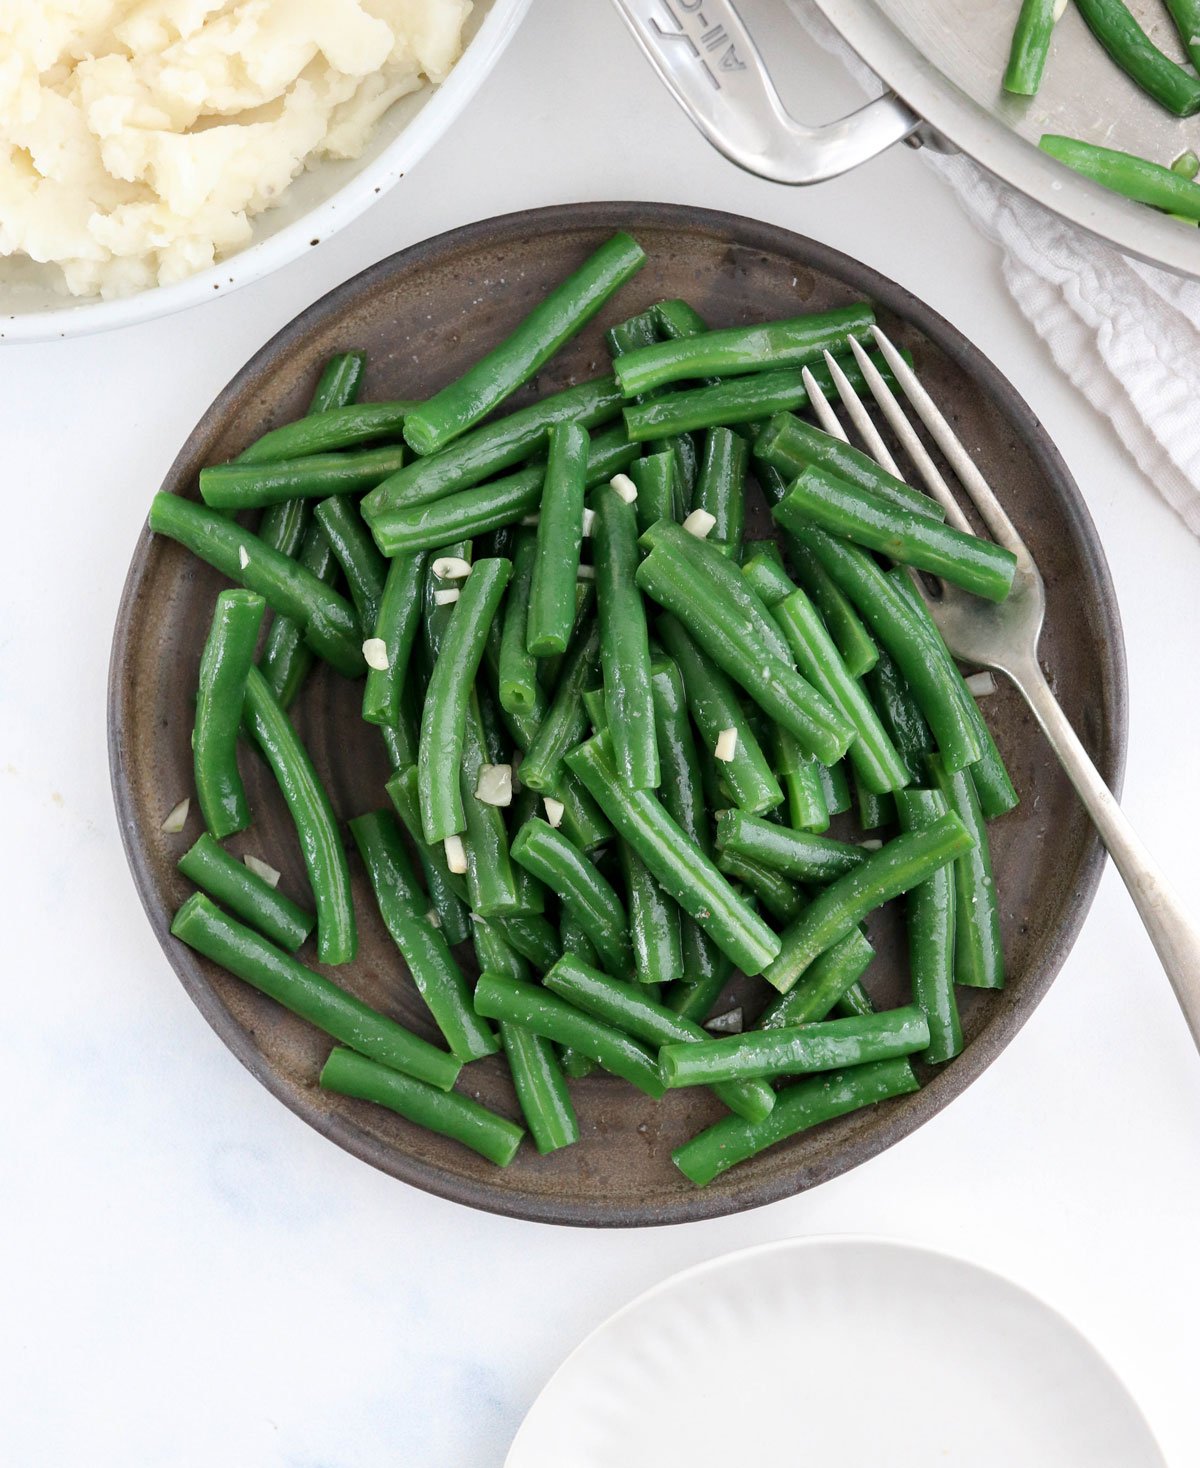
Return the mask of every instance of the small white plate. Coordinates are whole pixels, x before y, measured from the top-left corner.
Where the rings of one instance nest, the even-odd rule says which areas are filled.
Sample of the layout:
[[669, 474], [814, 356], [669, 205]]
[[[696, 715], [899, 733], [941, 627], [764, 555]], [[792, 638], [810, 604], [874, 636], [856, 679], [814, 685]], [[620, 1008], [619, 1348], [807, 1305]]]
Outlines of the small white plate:
[[1100, 1355], [1065, 1319], [1013, 1283], [965, 1261], [891, 1241], [837, 1237], [784, 1241], [729, 1255], [677, 1275], [622, 1308], [577, 1348], [544, 1388], [518, 1433], [505, 1468], [745, 1468], [762, 1463], [819, 1468], [1165, 1468], [1165, 1461], [1136, 1404]]

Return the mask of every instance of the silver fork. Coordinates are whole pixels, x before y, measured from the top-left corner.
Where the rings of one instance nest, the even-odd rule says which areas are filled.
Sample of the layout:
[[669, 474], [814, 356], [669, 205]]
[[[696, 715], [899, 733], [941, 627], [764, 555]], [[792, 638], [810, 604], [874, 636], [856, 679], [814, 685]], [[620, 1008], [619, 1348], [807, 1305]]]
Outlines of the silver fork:
[[[913, 578], [954, 656], [1006, 673], [1024, 697], [1087, 810], [1130, 893], [1170, 981], [1196, 1044], [1200, 1048], [1200, 926], [1190, 917], [1102, 779], [1061, 708], [1041, 668], [1037, 650], [1045, 612], [1044, 583], [1033, 558], [985, 478], [903, 357], [885, 334], [875, 326], [874, 339], [916, 415], [929, 431], [995, 540], [1013, 552], [1018, 562], [1012, 593], [1004, 603], [987, 603], [946, 583], [937, 599], [930, 596], [918, 577]], [[850, 343], [871, 393], [930, 493], [944, 506], [949, 523], [969, 532], [972, 527], [908, 419], [903, 408], [863, 347]], [[825, 354], [839, 396], [872, 457], [892, 474], [902, 477], [860, 397], [831, 356]], [[806, 380], [815, 414], [823, 428], [846, 440], [847, 435], [819, 385], [808, 372]]]

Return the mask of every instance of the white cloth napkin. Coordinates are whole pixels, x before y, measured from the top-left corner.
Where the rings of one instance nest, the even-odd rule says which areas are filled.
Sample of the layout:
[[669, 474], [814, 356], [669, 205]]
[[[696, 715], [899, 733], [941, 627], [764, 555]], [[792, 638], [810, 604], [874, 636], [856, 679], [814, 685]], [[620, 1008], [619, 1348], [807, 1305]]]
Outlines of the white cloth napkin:
[[[1200, 529], [1200, 284], [1127, 258], [1069, 226], [1048, 211], [996, 181], [967, 157], [940, 155], [924, 149], [925, 158], [956, 191], [973, 220], [1002, 250], [1004, 279], [1021, 311], [1050, 349], [1057, 364], [1087, 399], [1111, 420], [1124, 444], [1150, 481], [1197, 536]], [[880, 85], [808, 0], [791, 0], [792, 10], [819, 45], [837, 55], [869, 94], [879, 94]]]

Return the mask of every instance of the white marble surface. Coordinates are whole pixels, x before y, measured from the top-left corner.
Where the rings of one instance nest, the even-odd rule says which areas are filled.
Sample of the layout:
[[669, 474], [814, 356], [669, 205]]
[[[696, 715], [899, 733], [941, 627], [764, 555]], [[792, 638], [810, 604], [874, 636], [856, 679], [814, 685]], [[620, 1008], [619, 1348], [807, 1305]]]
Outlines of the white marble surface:
[[[537, 1227], [469, 1212], [408, 1189], [343, 1155], [267, 1096], [227, 1053], [184, 996], [144, 921], [121, 854], [107, 780], [104, 692], [109, 638], [125, 567], [152, 492], [200, 410], [252, 352], [309, 301], [391, 250], [465, 221], [528, 205], [589, 198], [666, 198], [726, 208], [785, 224], [858, 254], [930, 300], [989, 354], [1036, 406], [1082, 485], [1110, 557], [1125, 622], [1132, 694], [1127, 808], [1185, 891], [1200, 887], [1194, 773], [1200, 548], [1140, 477], [1105, 424], [1075, 397], [1005, 296], [994, 257], [916, 156], [904, 150], [813, 192], [788, 192], [741, 176], [711, 153], [656, 87], [608, 5], [537, 3], [525, 29], [462, 123], [395, 192], [358, 223], [282, 274], [191, 314], [107, 337], [0, 352], [6, 566], [0, 582], [0, 839], [3, 843], [5, 1073], [0, 1458], [21, 1468], [370, 1468], [497, 1464], [536, 1390], [573, 1343], [622, 1301], [677, 1268], [751, 1243], [803, 1233], [871, 1231], [951, 1249], [1005, 1272], [1064, 1310], [1111, 1360], [1144, 1406], [1173, 1465], [1200, 1462], [1194, 1374], [1200, 1340], [1200, 1065], [1121, 885], [1110, 874], [1067, 968], [1025, 1031], [963, 1099], [887, 1155], [812, 1194], [740, 1217], [666, 1231], [603, 1234]], [[852, 94], [827, 60], [802, 55], [800, 36], [775, 0], [755, 0], [747, 16], [773, 42], [792, 97], [814, 115]]]

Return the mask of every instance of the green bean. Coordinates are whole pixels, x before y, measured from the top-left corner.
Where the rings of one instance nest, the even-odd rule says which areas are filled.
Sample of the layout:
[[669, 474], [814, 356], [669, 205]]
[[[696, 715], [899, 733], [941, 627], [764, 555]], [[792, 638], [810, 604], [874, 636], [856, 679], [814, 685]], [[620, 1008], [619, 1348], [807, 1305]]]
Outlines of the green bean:
[[681, 496], [677, 488], [677, 473], [675, 457], [672, 452], [660, 452], [635, 460], [628, 470], [638, 492], [635, 507], [638, 531], [644, 531], [661, 519], [673, 519], [676, 504]]
[[[312, 668], [315, 655], [304, 639], [304, 627], [291, 617], [276, 612], [267, 631], [259, 664], [274, 694], [284, 708], [289, 708]], [[330, 587], [336, 581], [339, 568], [326, 535], [318, 524], [308, 523], [297, 559], [301, 567]], [[291, 554], [284, 546], [275, 545], [286, 554]]]
[[368, 666], [361, 716], [368, 722], [395, 727], [399, 722], [405, 682], [422, 611], [428, 559], [423, 553], [408, 557], [395, 557], [389, 565], [372, 636], [383, 647], [376, 650], [376, 661]]
[[150, 530], [176, 541], [230, 579], [261, 595], [276, 613], [291, 617], [304, 627], [305, 639], [313, 650], [348, 677], [362, 674], [361, 631], [353, 608], [305, 567], [271, 548], [232, 521], [179, 496], [159, 492], [153, 499], [149, 519]]
[[415, 766], [417, 755], [417, 739], [408, 710], [402, 702], [397, 726], [381, 725], [377, 727], [386, 751], [389, 767], [394, 772], [409, 766]]
[[532, 982], [533, 974], [529, 961], [510, 944], [498, 922], [492, 922], [474, 914], [472, 918], [472, 941], [480, 972], [495, 972], [520, 982]]
[[387, 556], [433, 549], [456, 540], [472, 538], [513, 523], [536, 510], [541, 499], [545, 468], [541, 465], [531, 465], [506, 478], [409, 508], [386, 510], [370, 517], [371, 528], [380, 550]]
[[[459, 729], [461, 740], [461, 758], [453, 776], [458, 782], [464, 816], [463, 838], [468, 896], [473, 913], [486, 918], [526, 911], [540, 912], [542, 907], [541, 891], [519, 885], [511, 863], [507, 829], [502, 812], [498, 807], [479, 800], [476, 794], [483, 764], [487, 762], [478, 698], [472, 688]], [[479, 562], [473, 576], [487, 562]]]
[[821, 781], [828, 809], [831, 815], [843, 814], [851, 809], [852, 803], [849, 782], [843, 761], [832, 766], [818, 765], [818, 775]]
[[587, 466], [586, 487], [590, 489], [609, 482], [614, 475], [629, 467], [640, 455], [640, 444], [630, 441], [624, 430], [623, 424], [617, 424], [601, 433], [592, 436]]
[[239, 455], [234, 462], [244, 464], [288, 461], [350, 448], [375, 439], [393, 440], [399, 438], [405, 417], [415, 405], [409, 401], [365, 403], [334, 407], [308, 415], [264, 434]]
[[609, 376], [591, 380], [544, 398], [497, 421], [481, 425], [436, 455], [411, 461], [364, 498], [363, 508], [371, 517], [389, 510], [431, 501], [470, 488], [537, 455], [547, 445], [548, 435], [557, 424], [574, 423], [586, 428], [598, 427], [616, 417], [623, 400], [613, 378]]
[[562, 757], [583, 737], [587, 720], [582, 700], [585, 686], [595, 676], [600, 652], [600, 633], [598, 625], [594, 622], [581, 628], [566, 657], [553, 698], [521, 763], [521, 783], [540, 793], [556, 795], [566, 772]]
[[[570, 909], [564, 904], [560, 913], [560, 932], [564, 956], [572, 956], [580, 963], [590, 968], [597, 967], [599, 960], [594, 948], [581, 928]], [[565, 1074], [570, 1078], [581, 1079], [592, 1073], [596, 1064], [588, 1057], [568, 1046], [560, 1049], [560, 1058]]]
[[912, 1055], [928, 1044], [930, 1030], [925, 1014], [915, 1004], [862, 1018], [843, 1018], [793, 1027], [708, 1039], [696, 1044], [665, 1044], [659, 1051], [660, 1072], [668, 1089], [752, 1079], [763, 1079], [836, 1070]]
[[662, 889], [641, 860], [625, 843], [621, 843], [619, 853], [625, 883], [630, 936], [633, 952], [635, 973], [639, 982], [646, 985], [670, 983], [684, 977], [680, 927], [680, 910]]
[[[1193, 150], [1189, 149], [1175, 157], [1170, 166], [1171, 171], [1189, 180], [1194, 180], [1200, 171], [1200, 157]], [[1167, 0], [1168, 8], [1172, 8], [1173, 4], [1193, 6], [1195, 0]], [[1200, 14], [1197, 21], [1200, 22]]]
[[1059, 135], [1044, 134], [1038, 143], [1041, 149], [1078, 173], [1120, 195], [1182, 217], [1193, 222], [1200, 221], [1200, 185], [1159, 164], [1131, 154]]
[[[855, 982], [849, 986], [838, 1000], [833, 1012], [842, 1017], [864, 1017], [875, 1013], [876, 1009], [869, 995], [861, 983]], [[780, 996], [785, 998], [791, 996]]]
[[816, 608], [803, 590], [794, 586], [783, 571], [766, 558], [755, 558], [742, 571], [749, 583], [770, 607], [773, 617], [784, 634], [799, 671], [853, 726], [856, 736], [846, 755], [861, 783], [876, 793], [885, 793], [910, 783], [910, 772], [887, 733], [861, 685], [848, 671]]
[[646, 613], [640, 596], [636, 512], [613, 488], [602, 488], [596, 496], [593, 535], [601, 661], [606, 707], [618, 767], [623, 778], [636, 789], [654, 789], [661, 780], [655, 732]]
[[587, 857], [560, 832], [541, 819], [535, 818], [523, 823], [512, 842], [511, 857], [555, 892], [568, 907], [594, 947], [605, 969], [616, 977], [632, 975], [634, 965], [625, 907], [614, 888]]
[[530, 588], [538, 542], [532, 532], [523, 530], [518, 533], [515, 545], [511, 586], [505, 599], [499, 655], [497, 684], [500, 703], [503, 708], [530, 709], [534, 703], [537, 681], [537, 662], [526, 646], [527, 621], [530, 607]]
[[314, 414], [353, 403], [357, 400], [367, 362], [366, 352], [355, 349], [330, 356], [323, 366], [310, 402], [308, 412]]
[[314, 917], [273, 887], [262, 877], [224, 850], [209, 832], [204, 832], [177, 864], [183, 875], [242, 920], [286, 951], [293, 952], [300, 947], [314, 927]]
[[284, 710], [279, 705], [259, 669], [251, 667], [246, 680], [245, 707], [247, 728], [270, 766], [292, 817], [306, 867], [317, 911], [317, 956], [322, 963], [337, 964], [351, 961], [356, 953], [357, 937], [346, 854], [332, 807], [308, 753]]
[[576, 421], [556, 425], [549, 433], [549, 451], [531, 577], [527, 624], [527, 651], [538, 659], [566, 652], [576, 614], [576, 590], [582, 535], [587, 460], [590, 443], [586, 429]]
[[325, 498], [372, 490], [399, 469], [405, 460], [405, 446], [397, 444], [342, 453], [317, 453], [293, 459], [260, 463], [233, 462], [202, 468], [199, 477], [201, 498], [212, 509], [239, 511], [263, 507], [298, 498]]
[[736, 805], [755, 814], [774, 808], [783, 800], [783, 792], [741, 706], [730, 681], [708, 659], [673, 617], [660, 618], [656, 632], [681, 674], [691, 715], [711, 755], [722, 733], [733, 728], [736, 737], [731, 757], [723, 762], [722, 776]]
[[652, 310], [648, 310], [628, 319], [608, 329], [605, 333], [605, 342], [611, 356], [615, 358], [639, 347], [651, 344], [658, 340], [656, 319]]
[[702, 1022], [708, 1017], [733, 973], [734, 966], [724, 953], [717, 949], [717, 961], [709, 971], [698, 977], [687, 976], [669, 989], [665, 997], [666, 1006], [682, 1017]]
[[[954, 967], [956, 908], [954, 869], [943, 868], [910, 892], [906, 904], [906, 922], [913, 1001], [927, 1016], [931, 1040], [920, 1058], [929, 1064], [941, 1064], [961, 1052], [963, 1040], [954, 987]], [[947, 811], [946, 801], [939, 791], [914, 789], [897, 794], [897, 808], [902, 831], [925, 828]]]
[[492, 1028], [475, 1015], [467, 982], [451, 953], [444, 934], [426, 920], [425, 905], [394, 817], [385, 809], [350, 820], [350, 829], [368, 874], [384, 924], [403, 957], [415, 985], [454, 1056], [464, 1063], [496, 1052], [500, 1045]]
[[973, 838], [973, 845], [960, 854], [954, 865], [955, 901], [955, 930], [954, 965], [956, 982], [971, 988], [998, 989], [1004, 985], [1005, 974], [999, 915], [991, 863], [990, 846], [975, 787], [967, 771], [949, 771], [940, 755], [929, 756], [928, 765], [935, 784], [944, 797], [951, 813], [963, 824]]
[[615, 362], [616, 379], [626, 397], [647, 393], [668, 383], [705, 376], [730, 377], [774, 367], [801, 367], [822, 358], [824, 351], [844, 350], [851, 338], [865, 339], [875, 316], [869, 305], [863, 303], [819, 313], [749, 326], [728, 328], [650, 345], [620, 356]]
[[708, 656], [751, 697], [766, 715], [791, 733], [802, 750], [830, 763], [844, 755], [855, 734], [847, 720], [793, 668], [790, 662], [776, 656], [748, 625], [733, 601], [724, 597], [713, 584], [696, 584], [690, 562], [664, 541], [658, 541], [637, 571], [637, 585], [658, 604], [675, 616]]
[[869, 856], [864, 863], [822, 890], [782, 937], [781, 953], [763, 975], [770, 984], [784, 993], [791, 989], [816, 957], [844, 937], [872, 911], [926, 879], [932, 873], [975, 845], [973, 836], [955, 814], [948, 814], [926, 829], [897, 836]]
[[873, 831], [896, 823], [895, 801], [890, 794], [871, 792], [855, 774], [855, 790], [859, 824], [864, 831]]
[[791, 414], [778, 414], [758, 432], [754, 447], [756, 458], [779, 472], [788, 487], [810, 467], [819, 469], [866, 494], [919, 517], [940, 522], [945, 521], [945, 511], [935, 500], [884, 470], [874, 459], [840, 439]]
[[819, 772], [822, 767], [814, 757], [802, 754], [789, 734], [782, 730], [775, 729], [775, 748], [776, 772], [784, 791], [789, 823], [798, 829], [819, 833], [829, 827], [830, 816]]
[[719, 871], [741, 883], [753, 893], [762, 909], [766, 911], [775, 922], [785, 926], [794, 920], [807, 904], [804, 895], [788, 878], [750, 859], [726, 850], [719, 850], [716, 860]]
[[[509, 860], [517, 900], [515, 908], [504, 918], [523, 919], [540, 918], [545, 911], [549, 894], [544, 884], [525, 868]], [[541, 803], [536, 793], [522, 786], [514, 797], [509, 808], [507, 826], [513, 836], [527, 820], [537, 818]], [[517, 944], [519, 950], [525, 952], [525, 944]]]
[[635, 850], [666, 892], [703, 927], [735, 964], [748, 974], [758, 973], [777, 956], [779, 939], [744, 902], [703, 852], [695, 848], [652, 793], [630, 788], [617, 773], [607, 732], [594, 737], [567, 756], [567, 763], [606, 812], [620, 836]]
[[595, 1019], [540, 985], [521, 983], [495, 973], [485, 972], [480, 975], [475, 996], [476, 1010], [486, 1017], [520, 1025], [545, 1038], [577, 1050], [655, 1099], [662, 1097], [663, 1091], [654, 1056], [624, 1033]]
[[171, 925], [172, 934], [190, 947], [338, 1041], [396, 1071], [402, 1071], [446, 1092], [452, 1087], [462, 1066], [459, 1061], [398, 1025], [322, 975], [312, 971], [262, 937], [220, 911], [203, 893], [194, 893], [179, 909]]
[[314, 508], [314, 516], [326, 533], [334, 555], [340, 565], [363, 629], [374, 629], [379, 617], [388, 569], [352, 500], [344, 495], [321, 500]]
[[717, 814], [716, 845], [721, 851], [734, 853], [796, 880], [824, 884], [837, 879], [865, 863], [868, 854], [861, 846], [773, 824], [740, 810], [726, 810]]
[[878, 641], [893, 657], [919, 704], [951, 769], [973, 764], [984, 751], [962, 701], [958, 682], [938, 652], [938, 639], [930, 636], [931, 623], [920, 617], [899, 588], [866, 553], [810, 525], [797, 533], [866, 619]]
[[1122, 0], [1077, 0], [1078, 8], [1088, 26], [1115, 63], [1140, 87], [1170, 112], [1179, 117], [1190, 117], [1200, 111], [1200, 83], [1195, 76], [1169, 58], [1153, 44]]
[[[858, 982], [874, 957], [874, 949], [860, 929], [856, 928], [815, 959], [799, 982], [786, 994], [776, 995], [756, 1021], [755, 1029], [766, 1030], [798, 1025], [823, 1020], [838, 1007], [848, 994], [862, 992]], [[867, 1000], [862, 1012], [871, 1013], [871, 1005]]]
[[567, 340], [578, 332], [647, 258], [639, 245], [627, 234], [617, 233], [539, 304], [502, 343], [408, 416], [404, 430], [406, 441], [421, 456], [432, 454], [471, 428], [532, 377]]
[[708, 430], [695, 494], [691, 506], [692, 510], [704, 510], [713, 516], [712, 538], [739, 548], [743, 539], [745, 520], [745, 483], [749, 454], [746, 440], [725, 427], [714, 427]]
[[852, 1068], [844, 1072], [814, 1076], [786, 1089], [778, 1098], [772, 1113], [761, 1122], [751, 1123], [738, 1116], [728, 1116], [671, 1153], [675, 1165], [696, 1187], [703, 1187], [730, 1168], [807, 1129], [834, 1118], [919, 1089], [909, 1061], [903, 1057]]
[[207, 829], [220, 840], [250, 825], [251, 813], [237, 763], [237, 748], [248, 671], [253, 665], [255, 648], [266, 604], [260, 595], [242, 590], [225, 590], [218, 594], [211, 625], [200, 663], [193, 740], [194, 785]]
[[1016, 567], [1016, 556], [1005, 547], [945, 525], [900, 511], [813, 465], [797, 478], [773, 513], [792, 532], [810, 523], [905, 564], [941, 577], [987, 600], [1002, 601], [1010, 594]]
[[881, 652], [877, 663], [867, 674], [864, 681], [874, 706], [908, 771], [911, 783], [920, 781], [925, 768], [925, 755], [933, 751], [933, 739], [925, 719], [896, 663], [887, 652]]
[[578, 1121], [553, 1044], [519, 1025], [501, 1023], [501, 1034], [514, 1088], [527, 1126], [539, 1153], [544, 1155], [579, 1141]]
[[686, 301], [679, 299], [660, 301], [651, 310], [660, 336], [665, 340], [678, 340], [706, 333], [710, 330], [702, 316]]
[[345, 1049], [333, 1049], [321, 1072], [319, 1082], [323, 1089], [386, 1107], [418, 1126], [457, 1141], [500, 1167], [507, 1166], [516, 1154], [525, 1131], [520, 1126], [489, 1111], [471, 1098], [452, 1091], [439, 1091]]
[[478, 561], [465, 581], [451, 617], [429, 683], [421, 724], [418, 769], [420, 803], [425, 839], [431, 843], [464, 831], [466, 824], [459, 779], [468, 703], [489, 626], [498, 610], [512, 571], [512, 564], [505, 559]]
[[[644, 987], [615, 980], [592, 967], [566, 957], [546, 974], [544, 982], [548, 989], [596, 1018], [654, 1049], [669, 1044], [683, 1045], [708, 1041], [708, 1035], [698, 1023], [681, 1017], [665, 1006], [647, 996]], [[718, 1096], [728, 1108], [752, 1121], [768, 1115], [775, 1103], [775, 1094], [771, 1087], [760, 1083], [714, 1087]]]
[[[461, 593], [464, 578], [440, 574], [436, 568], [444, 561], [465, 561], [470, 565], [476, 560], [473, 544], [469, 539], [446, 544], [430, 555], [423, 593], [423, 622], [425, 646], [432, 666], [440, 654], [442, 642], [459, 598], [454, 596], [447, 602], [438, 601], [438, 592], [457, 591]], [[498, 646], [499, 625], [497, 621], [488, 631], [497, 633], [497, 652]]]
[[1034, 96], [1039, 89], [1050, 48], [1054, 28], [1060, 12], [1059, 0], [1023, 0], [1012, 39], [1007, 67], [1003, 79], [1004, 90], [1017, 95]]
[[541, 916], [530, 913], [497, 918], [495, 922], [508, 944], [523, 956], [540, 972], [545, 973], [561, 956], [562, 950], [560, 937], [551, 923]]
[[462, 878], [449, 872], [442, 843], [429, 844], [424, 839], [419, 807], [417, 771], [414, 763], [398, 768], [385, 787], [415, 847], [432, 908], [446, 939], [452, 946], [464, 942], [470, 935], [465, 883]]

